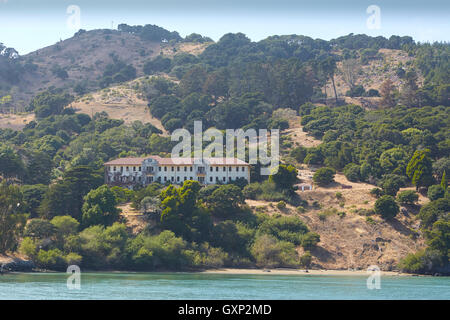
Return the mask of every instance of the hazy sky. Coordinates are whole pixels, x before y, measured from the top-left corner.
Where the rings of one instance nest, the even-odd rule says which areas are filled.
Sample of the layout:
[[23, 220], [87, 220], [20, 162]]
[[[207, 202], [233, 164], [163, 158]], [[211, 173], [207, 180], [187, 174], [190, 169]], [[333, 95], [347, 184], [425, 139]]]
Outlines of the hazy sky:
[[[195, 32], [217, 40], [224, 34], [230, 32], [242, 32], [255, 41], [277, 34], [300, 34], [327, 40], [351, 33], [363, 33], [374, 36], [381, 35], [388, 37], [393, 34], [400, 35], [410, 35], [417, 41], [450, 41], [450, 0], [409, 1], [381, 0], [360, 0], [356, 1], [342, 0], [221, 0], [126, 0], [118, 1], [90, 0], [0, 0], [0, 41], [7, 46], [15, 48], [22, 54], [53, 44], [61, 39], [69, 38], [76, 32], [78, 27], [88, 30], [100, 28], [115, 28], [121, 23], [132, 25], [155, 24], [172, 31], [177, 31], [183, 36]], [[373, 10], [366, 11], [371, 4], [379, 7], [379, 15]]]

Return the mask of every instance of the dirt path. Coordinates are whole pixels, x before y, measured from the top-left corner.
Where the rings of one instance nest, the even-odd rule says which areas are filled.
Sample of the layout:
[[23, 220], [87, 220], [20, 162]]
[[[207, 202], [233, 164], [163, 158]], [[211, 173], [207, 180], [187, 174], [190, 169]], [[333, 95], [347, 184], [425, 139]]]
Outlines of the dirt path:
[[147, 225], [148, 223], [145, 216], [140, 211], [135, 209], [131, 207], [131, 203], [125, 203], [127, 204], [122, 204], [117, 206], [118, 208], [122, 210], [121, 215], [123, 217], [126, 219], [126, 223], [127, 227], [131, 229], [133, 234], [137, 234], [141, 232]]

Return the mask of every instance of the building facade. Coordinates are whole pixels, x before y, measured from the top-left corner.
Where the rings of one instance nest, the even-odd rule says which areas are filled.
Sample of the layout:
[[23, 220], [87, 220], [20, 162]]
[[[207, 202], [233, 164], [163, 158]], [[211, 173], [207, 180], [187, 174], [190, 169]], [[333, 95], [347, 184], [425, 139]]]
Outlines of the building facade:
[[235, 158], [204, 158], [195, 160], [191, 158], [162, 158], [158, 156], [149, 156], [141, 158], [121, 158], [110, 161], [104, 164], [105, 168], [105, 183], [112, 186], [120, 186], [132, 189], [136, 184], [147, 185], [154, 182], [164, 183], [181, 184], [187, 180], [194, 180], [206, 185], [213, 184], [226, 184], [238, 179], [242, 178], [250, 182], [250, 164]]

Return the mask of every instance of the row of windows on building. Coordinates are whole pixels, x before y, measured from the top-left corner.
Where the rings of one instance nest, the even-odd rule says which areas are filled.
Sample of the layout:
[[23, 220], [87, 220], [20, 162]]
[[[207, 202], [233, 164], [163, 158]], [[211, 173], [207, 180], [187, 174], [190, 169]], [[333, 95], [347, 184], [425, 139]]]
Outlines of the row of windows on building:
[[[139, 172], [143, 171], [141, 166], [138, 167], [131, 167], [133, 168], [133, 172], [139, 171]], [[216, 172], [219, 172], [219, 166], [215, 167], [210, 167], [210, 172], [214, 172], [214, 168]], [[120, 167], [120, 171], [123, 172], [124, 168], [125, 168], [125, 171], [130, 171], [130, 167], [126, 165], [126, 167]], [[189, 168], [189, 171], [192, 172], [194, 167], [186, 167], [186, 166], [182, 168], [184, 168], [184, 172], [187, 172]], [[204, 168], [199, 166], [198, 171], [200, 172], [204, 172]], [[226, 172], [227, 167], [223, 166], [221, 171]], [[229, 166], [227, 171], [231, 172], [233, 167]], [[165, 172], [168, 171], [167, 166], [163, 166]], [[117, 167], [115, 166], [114, 165], [113, 170], [115, 172], [117, 171]], [[175, 167], [173, 166], [172, 166], [170, 171], [175, 171]], [[236, 168], [236, 172], [239, 172], [240, 168], [240, 167], [234, 167]], [[245, 172], [245, 167], [241, 167], [242, 173], [243, 172]], [[178, 165], [176, 171], [182, 171]], [[149, 171], [153, 171], [153, 167], [149, 167]], [[159, 171], [162, 171], [162, 167], [158, 167]]]
[[[150, 183], [156, 181], [161, 182], [161, 181], [166, 182], [168, 181], [175, 182], [175, 180], [179, 182], [181, 181], [180, 177], [169, 177], [171, 178], [165, 177], [158, 177], [155, 181], [153, 177], [147, 177], [147, 183]], [[142, 182], [142, 177], [138, 177], [132, 176], [130, 177], [119, 177], [118, 181], [123, 182]], [[214, 177], [210, 177], [209, 180], [211, 182], [226, 182], [226, 176], [221, 179], [219, 177], [215, 177], [215, 179], [212, 178]], [[202, 177], [198, 179], [200, 182], [204, 182], [204, 178]], [[233, 180], [232, 177], [229, 177], [228, 180], [230, 182]], [[186, 178], [188, 177], [183, 177], [183, 181], [189, 180]], [[190, 180], [194, 180], [192, 176], [189, 179]], [[114, 177], [113, 179], [112, 177], [111, 181], [115, 181]]]

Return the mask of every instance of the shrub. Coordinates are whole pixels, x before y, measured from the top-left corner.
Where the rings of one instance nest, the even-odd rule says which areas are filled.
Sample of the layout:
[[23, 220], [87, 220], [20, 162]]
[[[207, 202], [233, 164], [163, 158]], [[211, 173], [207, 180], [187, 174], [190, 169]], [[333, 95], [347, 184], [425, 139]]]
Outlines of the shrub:
[[262, 193], [262, 189], [260, 184], [258, 183], [251, 183], [244, 187], [243, 192], [243, 193], [245, 197], [246, 198], [255, 200], [256, 199], [258, 195]]
[[19, 252], [31, 258], [35, 256], [37, 252], [36, 244], [34, 242], [30, 237], [25, 237], [22, 241], [19, 248]]
[[342, 193], [338, 191], [338, 192], [335, 193], [335, 195], [337, 199], [341, 199], [342, 197]]
[[411, 205], [418, 201], [418, 195], [415, 191], [411, 190], [403, 190], [405, 191], [401, 191], [397, 196], [397, 200], [400, 201], [398, 202], [404, 205], [407, 204]]
[[433, 185], [428, 188], [427, 197], [432, 201], [439, 199], [444, 197], [445, 193], [445, 189], [440, 185]]
[[277, 215], [278, 216], [259, 215], [258, 217], [262, 222], [258, 229], [259, 234], [268, 234], [280, 240], [287, 241], [297, 245], [301, 243], [301, 239], [302, 235], [308, 232], [308, 228], [299, 218], [295, 217], [289, 217]]
[[256, 265], [260, 267], [267, 267], [271, 268], [276, 267], [293, 267], [298, 266], [298, 255], [293, 244], [285, 241], [277, 241], [274, 237], [267, 235], [262, 235], [256, 239], [254, 243], [251, 248], [251, 252], [256, 262]]
[[63, 236], [71, 235], [76, 233], [80, 224], [77, 220], [70, 216], [56, 216], [50, 221], [52, 225], [54, 225], [58, 233]]
[[300, 265], [306, 268], [309, 268], [311, 266], [312, 258], [311, 253], [308, 251], [306, 251], [300, 258]]
[[278, 206], [276, 207], [280, 210], [282, 210], [286, 208], [286, 202], [282, 201], [279, 201], [276, 206]]
[[391, 219], [395, 217], [398, 213], [399, 211], [399, 207], [392, 196], [388, 195], [385, 195], [381, 197], [375, 202], [375, 208], [374, 206], [375, 213], [379, 214], [380, 215], [385, 219]]
[[296, 208], [297, 212], [302, 213], [303, 213], [307, 210], [302, 206], [299, 206]]
[[356, 182], [360, 180], [360, 174], [361, 168], [360, 166], [356, 164], [350, 163], [344, 169], [344, 174], [349, 181]]
[[47, 251], [43, 250], [39, 250], [39, 251], [35, 260], [36, 263], [39, 267], [47, 269], [56, 270], [63, 270], [66, 266], [67, 264], [64, 256], [62, 252], [58, 249], [53, 249]]
[[375, 220], [371, 217], [369, 216], [366, 217], [366, 222], [372, 225], [376, 224]]
[[340, 218], [344, 218], [346, 216], [346, 212], [342, 211], [338, 212], [337, 214]]
[[332, 168], [328, 167], [324, 167], [319, 169], [314, 173], [313, 177], [313, 181], [318, 184], [321, 185], [327, 185], [334, 181], [335, 170]]
[[316, 246], [320, 241], [320, 235], [316, 233], [312, 232], [309, 232], [302, 236], [301, 245], [305, 250], [310, 250]]
[[383, 193], [382, 189], [378, 188], [374, 188], [370, 190], [370, 195], [374, 196], [372, 197], [378, 198], [382, 196], [383, 194]]

